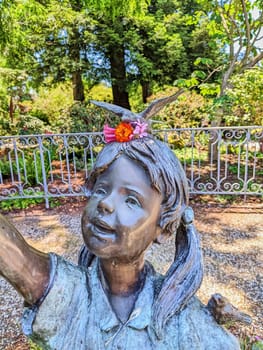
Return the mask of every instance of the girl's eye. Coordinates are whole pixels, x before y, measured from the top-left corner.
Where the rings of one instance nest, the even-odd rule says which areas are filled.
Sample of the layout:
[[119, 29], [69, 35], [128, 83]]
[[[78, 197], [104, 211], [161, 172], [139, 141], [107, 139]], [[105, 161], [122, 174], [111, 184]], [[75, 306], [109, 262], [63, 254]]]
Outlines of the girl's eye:
[[130, 205], [130, 206], [134, 206], [141, 207], [141, 204], [139, 200], [134, 196], [128, 196], [126, 200], [126, 203]]
[[93, 190], [95, 191], [93, 193], [98, 195], [102, 195], [106, 194], [106, 190], [104, 188], [100, 187]]

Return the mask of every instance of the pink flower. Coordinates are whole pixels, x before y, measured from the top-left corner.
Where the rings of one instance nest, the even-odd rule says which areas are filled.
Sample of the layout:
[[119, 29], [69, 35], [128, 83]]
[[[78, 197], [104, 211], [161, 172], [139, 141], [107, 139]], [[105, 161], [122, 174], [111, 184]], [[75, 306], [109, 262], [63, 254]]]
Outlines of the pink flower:
[[133, 133], [130, 138], [132, 139], [135, 138], [140, 138], [144, 137], [148, 135], [146, 131], [147, 131], [147, 127], [148, 127], [147, 123], [143, 122], [142, 123], [139, 119], [138, 121], [133, 123], [134, 127], [134, 129]]
[[115, 130], [117, 129], [109, 127], [107, 123], [106, 125], [104, 125], [103, 131], [105, 138], [106, 143], [115, 142], [116, 140]]

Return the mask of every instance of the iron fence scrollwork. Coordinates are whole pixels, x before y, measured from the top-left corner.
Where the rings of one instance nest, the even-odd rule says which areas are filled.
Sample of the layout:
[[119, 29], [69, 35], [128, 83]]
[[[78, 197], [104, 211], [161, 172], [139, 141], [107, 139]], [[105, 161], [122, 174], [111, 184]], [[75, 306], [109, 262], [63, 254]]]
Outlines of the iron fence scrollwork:
[[[76, 133], [74, 134], [54, 134], [7, 136], [0, 137], [0, 200], [10, 200], [16, 198], [44, 198], [48, 208], [50, 198], [73, 196], [85, 196], [84, 183], [99, 151], [103, 147], [104, 141], [102, 133]], [[219, 194], [242, 195], [263, 195], [263, 127], [257, 126], [245, 127], [195, 128], [189, 128], [158, 130], [154, 131], [155, 136], [168, 143], [180, 160], [186, 172], [189, 185], [190, 194]]]

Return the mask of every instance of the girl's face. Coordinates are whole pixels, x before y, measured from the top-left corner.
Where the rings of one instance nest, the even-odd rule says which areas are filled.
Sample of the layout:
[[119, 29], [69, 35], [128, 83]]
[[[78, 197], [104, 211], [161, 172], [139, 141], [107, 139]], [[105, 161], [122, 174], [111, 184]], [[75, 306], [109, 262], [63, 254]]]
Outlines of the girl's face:
[[130, 262], [140, 257], [157, 236], [162, 232], [158, 224], [160, 216], [162, 197], [156, 190], [152, 188], [148, 175], [140, 165], [124, 156], [121, 156], [104, 172], [97, 178], [87, 205], [82, 216], [82, 231], [84, 240], [89, 250], [100, 258], [108, 259], [113, 258], [122, 262]]

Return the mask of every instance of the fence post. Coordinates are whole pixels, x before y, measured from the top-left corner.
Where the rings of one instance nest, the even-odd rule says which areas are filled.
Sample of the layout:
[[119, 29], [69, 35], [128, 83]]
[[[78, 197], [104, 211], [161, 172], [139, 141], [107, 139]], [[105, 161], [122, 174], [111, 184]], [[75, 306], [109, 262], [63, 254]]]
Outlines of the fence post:
[[13, 144], [14, 148], [14, 151], [15, 159], [17, 170], [18, 181], [19, 185], [18, 186], [19, 194], [22, 195], [23, 195], [23, 188], [21, 175], [19, 161], [18, 151], [17, 147], [17, 143], [15, 139], [14, 140]]
[[244, 181], [243, 192], [244, 190], [244, 200], [245, 202], [247, 198], [248, 186], [247, 182], [248, 180], [248, 164], [249, 152], [248, 154], [249, 148], [249, 143], [251, 140], [251, 134], [249, 129], [247, 129], [246, 132], [246, 147], [245, 164]]
[[45, 201], [45, 206], [48, 210], [49, 206], [49, 200], [48, 187], [46, 175], [45, 163], [44, 158], [43, 145], [41, 136], [38, 136], [38, 141], [40, 154], [41, 166], [43, 182], [44, 195]]

